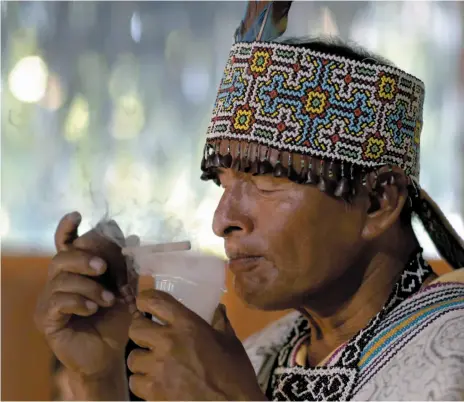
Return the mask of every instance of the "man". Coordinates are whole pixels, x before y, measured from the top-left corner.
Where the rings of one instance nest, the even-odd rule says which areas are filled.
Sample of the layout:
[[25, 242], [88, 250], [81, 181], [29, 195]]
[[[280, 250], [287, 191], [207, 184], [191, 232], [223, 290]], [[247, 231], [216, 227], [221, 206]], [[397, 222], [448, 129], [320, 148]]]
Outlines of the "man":
[[[75, 213], [64, 217], [57, 228], [56, 241], [58, 252], [50, 268], [50, 282], [39, 303], [36, 320], [57, 357], [67, 367], [81, 399], [123, 399], [128, 397], [124, 367], [124, 351], [128, 336], [139, 346], [130, 352], [127, 363], [130, 370], [129, 387], [135, 395], [147, 400], [235, 400], [462, 399], [464, 395], [464, 277], [459, 270], [437, 279], [424, 259], [411, 227], [411, 215], [418, 215], [441, 253], [455, 269], [464, 265], [464, 245], [417, 182], [424, 88], [422, 82], [370, 54], [339, 45], [316, 42], [275, 42], [284, 31], [290, 2], [251, 2], [236, 37], [215, 104], [201, 166], [204, 180], [213, 180], [225, 189], [214, 216], [213, 231], [224, 239], [230, 267], [235, 276], [235, 290], [247, 303], [263, 310], [293, 309], [297, 310], [245, 342], [246, 352], [233, 331], [221, 306], [212, 327], [164, 293], [151, 290], [138, 295], [134, 309], [134, 290], [122, 284], [111, 294], [95, 279], [121, 259], [120, 250], [106, 252], [104, 260], [87, 251], [77, 233], [80, 216]], [[144, 317], [139, 312], [152, 314], [167, 324], [163, 327]]]

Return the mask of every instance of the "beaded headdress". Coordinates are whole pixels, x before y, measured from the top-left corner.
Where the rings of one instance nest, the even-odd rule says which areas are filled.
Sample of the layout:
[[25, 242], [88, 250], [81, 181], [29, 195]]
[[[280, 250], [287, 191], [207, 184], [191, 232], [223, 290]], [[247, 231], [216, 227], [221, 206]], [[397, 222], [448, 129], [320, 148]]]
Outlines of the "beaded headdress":
[[214, 172], [216, 167], [226, 167], [253, 174], [272, 174], [277, 177], [286, 177], [298, 183], [316, 185], [321, 190], [333, 196], [348, 199], [355, 193], [360, 179], [365, 186], [371, 171], [374, 175], [374, 182], [369, 184], [371, 188], [394, 181], [393, 167], [401, 167], [409, 179], [410, 209], [420, 217], [440, 253], [455, 267], [464, 266], [464, 250], [462, 242], [438, 208], [418, 185], [420, 138], [425, 90], [422, 81], [393, 66], [363, 61], [317, 51], [300, 45], [272, 42], [285, 32], [291, 2], [249, 1], [245, 17], [235, 34], [235, 42], [230, 53], [219, 89], [207, 133], [206, 143], [201, 166], [204, 180], [217, 180]]

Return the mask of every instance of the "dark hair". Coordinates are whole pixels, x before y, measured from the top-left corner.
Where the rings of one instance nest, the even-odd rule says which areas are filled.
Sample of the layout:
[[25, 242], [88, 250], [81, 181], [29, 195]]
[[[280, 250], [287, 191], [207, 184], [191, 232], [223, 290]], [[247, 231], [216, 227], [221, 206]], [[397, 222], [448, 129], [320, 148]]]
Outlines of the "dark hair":
[[388, 60], [376, 54], [371, 52], [354, 42], [347, 42], [338, 37], [317, 37], [315, 38], [308, 37], [304, 38], [290, 38], [280, 41], [278, 43], [293, 45], [320, 52], [333, 55], [344, 57], [352, 60], [359, 61], [369, 64], [390, 66], [394, 66], [394, 64]]

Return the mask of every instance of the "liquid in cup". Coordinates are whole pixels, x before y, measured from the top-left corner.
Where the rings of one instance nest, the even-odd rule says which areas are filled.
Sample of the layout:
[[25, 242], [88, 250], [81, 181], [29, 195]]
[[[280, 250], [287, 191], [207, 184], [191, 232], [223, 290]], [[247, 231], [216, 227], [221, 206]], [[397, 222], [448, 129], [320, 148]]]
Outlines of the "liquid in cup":
[[153, 252], [150, 245], [131, 249], [131, 254], [140, 275], [151, 275], [154, 279], [155, 289], [167, 292], [206, 321], [211, 324], [216, 309], [225, 290], [225, 262], [217, 257], [194, 251]]

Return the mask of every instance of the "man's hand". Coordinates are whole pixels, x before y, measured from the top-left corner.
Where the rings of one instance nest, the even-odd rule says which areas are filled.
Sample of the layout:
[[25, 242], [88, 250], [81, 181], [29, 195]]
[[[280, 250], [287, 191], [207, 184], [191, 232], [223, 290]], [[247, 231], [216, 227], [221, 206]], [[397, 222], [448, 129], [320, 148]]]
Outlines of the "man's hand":
[[137, 306], [139, 310], [153, 315], [167, 325], [160, 325], [136, 312], [129, 331], [129, 337], [143, 349], [134, 349], [128, 357], [128, 367], [134, 374], [130, 377], [129, 385], [133, 393], [146, 400], [266, 400], [260, 389], [252, 366], [240, 341], [236, 336], [226, 316], [224, 306], [219, 306], [212, 327], [202, 319], [166, 293], [154, 290], [149, 290], [141, 293], [137, 299]]
[[67, 368], [77, 377], [82, 376], [82, 382], [94, 382], [99, 379], [107, 379], [124, 372], [124, 356], [131, 316], [127, 302], [130, 295], [125, 295], [126, 302], [97, 282], [110, 266], [125, 270], [125, 261], [118, 246], [93, 231], [78, 237], [77, 232], [81, 217], [77, 212], [62, 218], [56, 230], [55, 239], [57, 253], [50, 264], [48, 280], [38, 302], [35, 317], [36, 326], [44, 334], [48, 344], [53, 352], [62, 363]]

